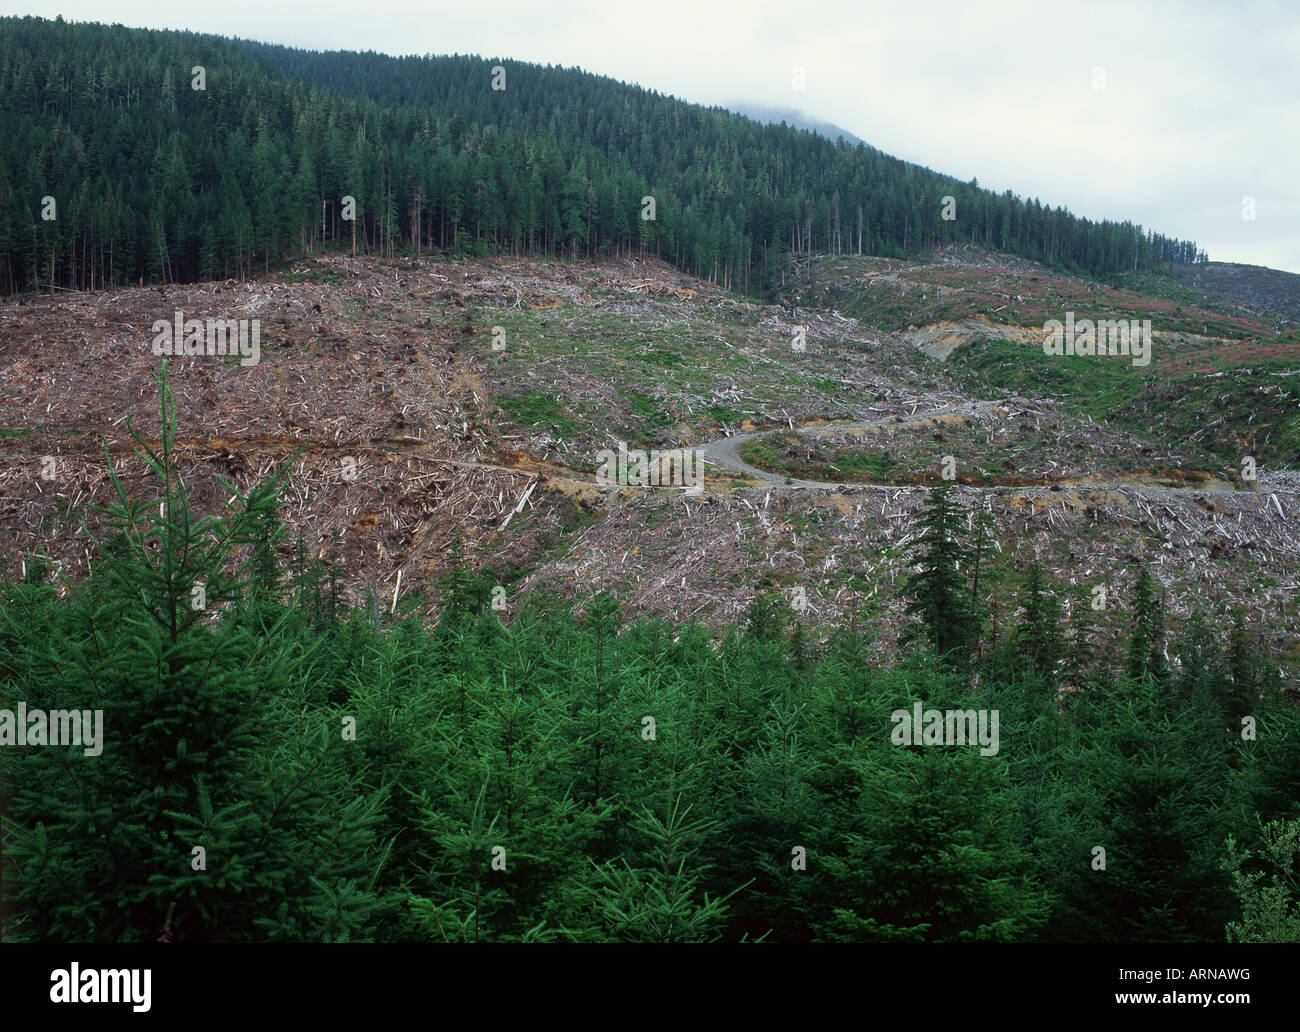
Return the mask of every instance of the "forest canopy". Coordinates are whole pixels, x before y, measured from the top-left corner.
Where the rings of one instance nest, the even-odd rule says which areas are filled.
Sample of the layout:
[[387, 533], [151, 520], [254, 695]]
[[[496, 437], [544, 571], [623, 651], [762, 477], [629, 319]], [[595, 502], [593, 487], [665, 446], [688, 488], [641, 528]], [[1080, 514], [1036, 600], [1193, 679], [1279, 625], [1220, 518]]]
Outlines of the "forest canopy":
[[[1128, 222], [1093, 221], [1009, 192], [998, 194], [885, 154], [782, 125], [772, 126], [573, 69], [467, 56], [393, 57], [371, 53], [320, 53], [207, 35], [27, 18], [0, 20], [0, 293], [247, 276], [284, 258], [330, 248], [354, 248], [382, 256], [428, 252], [540, 254], [596, 258], [648, 252], [731, 289], [761, 294], [791, 255], [849, 252], [898, 257], [946, 243], [977, 243], [1093, 275], [1206, 260], [1193, 242], [1170, 239]], [[654, 198], [654, 219], [644, 218], [646, 198]]]

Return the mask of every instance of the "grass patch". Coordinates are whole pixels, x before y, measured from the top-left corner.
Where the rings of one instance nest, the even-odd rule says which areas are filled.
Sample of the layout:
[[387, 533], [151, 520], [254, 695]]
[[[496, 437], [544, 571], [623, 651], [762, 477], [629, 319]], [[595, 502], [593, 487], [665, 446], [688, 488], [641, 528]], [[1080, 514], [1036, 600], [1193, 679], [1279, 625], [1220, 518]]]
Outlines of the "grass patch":
[[634, 414], [642, 419], [650, 427], [662, 427], [672, 423], [672, 417], [663, 411], [659, 406], [658, 399], [632, 390], [625, 390], [624, 393]]
[[554, 396], [537, 393], [498, 397], [498, 403], [511, 419], [520, 426], [536, 428], [541, 427], [548, 428], [563, 436], [576, 436], [583, 428], [584, 424], [573, 416]]
[[291, 270], [280, 277], [283, 282], [290, 283], [323, 283], [336, 284], [343, 281], [343, 275], [336, 270], [317, 268]]
[[746, 418], [744, 413], [728, 406], [714, 404], [707, 407], [706, 412], [713, 420], [719, 423], [734, 423], [739, 422]]
[[885, 449], [843, 447], [821, 448], [811, 439], [801, 434], [786, 431], [746, 441], [740, 448], [740, 456], [751, 465], [766, 471], [791, 478], [835, 482], [872, 482], [887, 481], [898, 475], [898, 462]]

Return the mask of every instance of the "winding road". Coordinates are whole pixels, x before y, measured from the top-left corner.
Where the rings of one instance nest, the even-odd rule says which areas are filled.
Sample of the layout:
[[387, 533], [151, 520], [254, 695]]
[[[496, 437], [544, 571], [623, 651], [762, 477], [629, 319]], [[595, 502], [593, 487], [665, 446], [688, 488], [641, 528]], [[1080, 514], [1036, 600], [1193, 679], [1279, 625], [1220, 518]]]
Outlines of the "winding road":
[[[734, 435], [695, 446], [706, 462], [735, 473], [739, 473], [773, 487], [788, 490], [828, 490], [861, 489], [893, 490], [923, 486], [916, 483], [890, 483], [855, 481], [823, 481], [795, 479], [754, 466], [740, 457], [740, 448], [749, 441], [785, 431], [777, 429]], [[1049, 491], [1056, 487], [1090, 490], [1135, 489], [1153, 497], [1190, 495], [1208, 493], [1266, 493], [1240, 490], [1230, 483], [1213, 477], [1195, 486], [1175, 486], [1153, 483], [1139, 475], [1129, 477], [1079, 477], [1063, 478], [1051, 484], [1037, 485], [1012, 484], [962, 485], [989, 491], [1008, 486], [1023, 491]], [[795, 432], [811, 436], [832, 433], [847, 433], [890, 426], [894, 427], [920, 424], [937, 417], [972, 417], [1002, 404], [995, 401], [973, 401], [903, 417], [889, 416], [874, 420], [831, 423], [815, 427], [795, 428]], [[1274, 493], [1293, 493], [1278, 488]]]

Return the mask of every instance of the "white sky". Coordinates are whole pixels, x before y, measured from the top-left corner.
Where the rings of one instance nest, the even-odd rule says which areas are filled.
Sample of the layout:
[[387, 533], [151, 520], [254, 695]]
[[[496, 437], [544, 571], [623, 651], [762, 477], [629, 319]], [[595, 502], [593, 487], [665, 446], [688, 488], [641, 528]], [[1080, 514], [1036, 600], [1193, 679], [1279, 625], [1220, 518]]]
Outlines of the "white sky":
[[[0, 0], [0, 12], [217, 33], [313, 49], [374, 50], [393, 54], [458, 53], [576, 66], [695, 101], [719, 105], [737, 100], [793, 108], [838, 125], [889, 153], [1000, 191], [1008, 188], [1092, 218], [1128, 218], [1176, 238], [1196, 240], [1215, 260], [1253, 263], [1300, 273], [1300, 5], [1296, 0], [1094, 0], [1083, 4], [1042, 0], [738, 0], [655, 0], [631, 5], [614, 0], [370, 0], [352, 7], [299, 0], [225, 0], [218, 4], [164, 6], [139, 0], [55, 0], [17, 5]], [[806, 68], [806, 91], [791, 89], [793, 66]], [[1255, 197], [1256, 220], [1242, 219], [1243, 196]], [[1104, 89], [1092, 88], [1096, 66], [1104, 66]]]

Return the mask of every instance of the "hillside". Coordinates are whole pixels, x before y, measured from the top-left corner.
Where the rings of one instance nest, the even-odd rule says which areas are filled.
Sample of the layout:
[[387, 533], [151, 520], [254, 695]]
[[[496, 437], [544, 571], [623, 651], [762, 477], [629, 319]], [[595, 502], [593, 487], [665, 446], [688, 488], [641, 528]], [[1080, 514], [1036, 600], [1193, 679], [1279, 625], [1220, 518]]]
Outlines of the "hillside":
[[[784, 293], [802, 304], [825, 306], [893, 332], [943, 362], [968, 390], [979, 392], [1020, 391], [1042, 395], [1087, 418], [1179, 443], [1203, 462], [1239, 468], [1245, 455], [1273, 466], [1293, 468], [1300, 462], [1300, 325], [1277, 312], [1267, 312], [1226, 293], [1199, 290], [1170, 275], [1122, 274], [1099, 280], [1068, 275], [1027, 260], [971, 248], [947, 248], [913, 260], [826, 258], [804, 263]], [[1042, 344], [1047, 320], [1064, 320], [1070, 311], [1080, 319], [1150, 320], [1153, 336], [1149, 365], [1136, 366], [1126, 359], [1044, 355]]]
[[248, 276], [287, 257], [344, 249], [387, 258], [433, 251], [609, 258], [651, 253], [696, 276], [755, 295], [774, 287], [785, 255], [860, 252], [904, 257], [939, 243], [971, 241], [1093, 272], [1198, 260], [1198, 248], [1123, 222], [1077, 218], [1062, 207], [980, 189], [865, 146], [847, 147], [810, 133], [757, 122], [574, 70], [473, 57], [392, 58], [377, 54], [319, 53], [209, 36], [27, 18], [0, 18], [0, 179], [0, 294]]
[[[990, 597], [1010, 607], [1016, 569], [1036, 555], [1069, 584], [1102, 578], [1121, 596], [1139, 558], [1158, 569], [1176, 616], [1195, 604], [1224, 608], [1248, 598], [1265, 614], [1274, 647], [1293, 640], [1296, 586], [1286, 574], [1300, 557], [1296, 477], [1262, 460], [1256, 483], [1176, 432], [1177, 421], [1106, 420], [1024, 372], [1010, 390], [972, 359], [955, 379], [969, 344], [941, 363], [900, 334], [830, 309], [789, 309], [732, 296], [652, 260], [592, 265], [530, 260], [379, 262], [345, 257], [310, 261], [258, 281], [130, 290], [0, 307], [0, 374], [12, 387], [0, 404], [6, 555], [14, 562], [46, 551], [74, 578], [86, 568], [77, 528], [110, 488], [102, 455], [106, 444], [128, 486], [141, 483], [145, 467], [125, 455], [127, 412], [149, 433], [157, 419], [148, 389], [150, 323], [173, 312], [220, 311], [263, 319], [263, 362], [245, 369], [233, 359], [172, 361], [184, 468], [215, 505], [219, 474], [247, 487], [302, 445], [285, 498], [285, 560], [299, 532], [311, 551], [333, 559], [349, 594], [392, 596], [400, 570], [402, 595], [422, 593], [446, 569], [451, 542], [461, 536], [473, 567], [495, 572], [517, 602], [539, 591], [579, 601], [600, 585], [626, 598], [629, 613], [730, 623], [762, 590], [805, 588], [818, 624], [832, 625], [866, 597], [882, 608], [882, 631], [903, 618], [899, 584], [915, 514], [951, 454], [963, 493], [987, 506], [997, 525], [1007, 582]], [[623, 440], [631, 448], [705, 447], [704, 493], [601, 487], [595, 481], [598, 452]], [[1043, 274], [1012, 263], [985, 268], [982, 297]], [[973, 290], [977, 265], [925, 267]], [[894, 282], [867, 289], [861, 302], [885, 309], [897, 302]], [[1053, 291], [1088, 291], [1084, 281], [1050, 280]], [[55, 460], [50, 481], [38, 476], [44, 455]], [[796, 325], [807, 331], [804, 351], [792, 347]], [[492, 350], [494, 325], [505, 329], [503, 350]], [[1021, 293], [1021, 311], [1044, 303]]]
[[733, 101], [726, 106], [733, 111], [755, 121], [773, 125], [784, 123], [794, 128], [817, 133], [832, 141], [842, 140], [852, 147], [867, 142], [837, 125], [816, 119], [796, 109], [738, 101]]
[[[148, 1012], [151, 972], [116, 958], [118, 943], [259, 942], [218, 973], [168, 950], [154, 1013], [171, 1017], [218, 985], [224, 1001], [253, 996], [273, 943], [959, 942], [972, 993], [1007, 981], [1003, 956], [985, 973], [965, 962], [987, 942], [1181, 943], [1211, 966], [1242, 942], [1300, 940], [1300, 803], [1300, 276], [1211, 261], [1195, 242], [966, 183], [886, 154], [802, 113], [783, 127], [570, 68], [499, 58], [312, 51], [212, 35], [0, 17], [0, 747], [0, 942], [100, 944], [96, 969], [49, 972], [47, 949], [14, 984], [40, 1005], [86, 1001]], [[880, 55], [925, 55], [946, 22], [925, 11], [923, 40], [878, 9], [819, 26], [796, 11], [739, 16], [703, 19], [729, 43], [703, 52], [742, 92], [790, 53], [871, 55], [863, 101], [962, 125], [961, 162], [1047, 143], [1056, 185], [1122, 167], [1098, 193], [1145, 211], [1214, 211], [1165, 174], [1211, 140], [1198, 104], [1193, 130], [1142, 133], [1150, 162], [1120, 146], [1157, 113], [1166, 65], [1106, 69], [1055, 61], [1055, 83], [1014, 90], [1002, 53], [1041, 53], [956, 4], [949, 61], [916, 62], [918, 79], [885, 74]], [[576, 32], [549, 7], [511, 25], [532, 52], [608, 58], [590, 42], [615, 28], [651, 69], [686, 52], [662, 11], [584, 10]], [[1161, 973], [1112, 953], [1071, 969], [1061, 1000], [1116, 1010]], [[403, 40], [509, 40], [501, 11], [471, 8], [410, 34], [363, 14]], [[1194, 986], [1277, 995], [1252, 962], [1185, 977]], [[368, 984], [406, 975], [398, 964], [347, 953]], [[427, 979], [427, 954], [410, 952], [411, 980]]]
[[1171, 274], [1201, 292], [1229, 298], [1259, 310], [1280, 313], [1294, 320], [1300, 320], [1300, 275], [1254, 265], [1212, 262], [1171, 269]]

